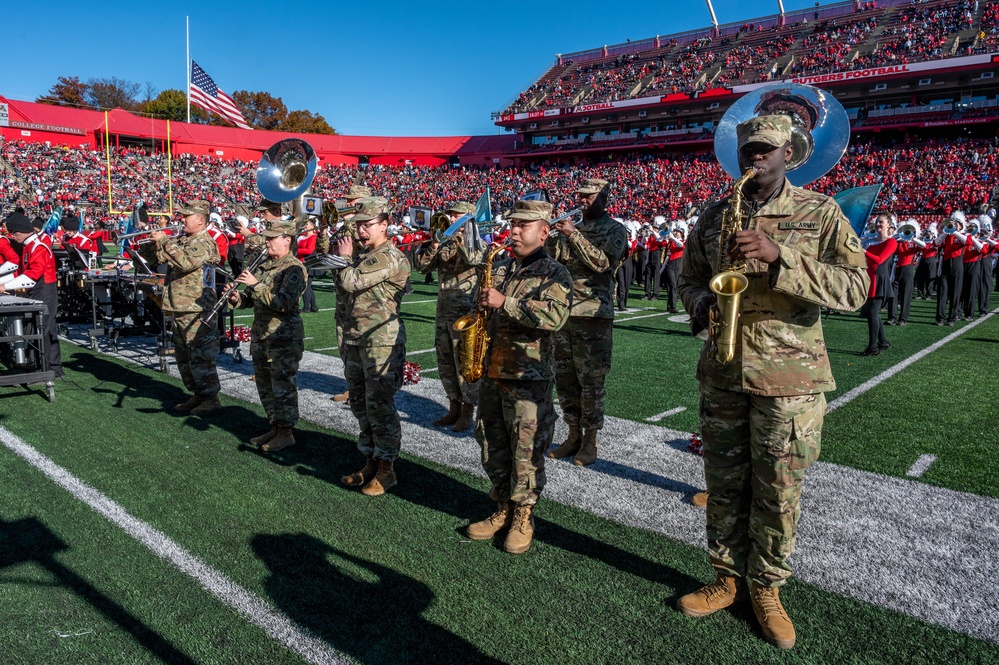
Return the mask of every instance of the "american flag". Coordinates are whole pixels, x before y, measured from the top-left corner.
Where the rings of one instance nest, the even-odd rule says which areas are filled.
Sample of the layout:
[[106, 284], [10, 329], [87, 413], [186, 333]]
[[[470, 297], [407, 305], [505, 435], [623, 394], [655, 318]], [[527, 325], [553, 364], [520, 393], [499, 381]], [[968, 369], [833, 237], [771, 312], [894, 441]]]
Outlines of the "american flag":
[[251, 129], [232, 99], [220, 89], [206, 72], [192, 60], [191, 65], [191, 76], [190, 99], [191, 103], [210, 112], [220, 115], [242, 129]]

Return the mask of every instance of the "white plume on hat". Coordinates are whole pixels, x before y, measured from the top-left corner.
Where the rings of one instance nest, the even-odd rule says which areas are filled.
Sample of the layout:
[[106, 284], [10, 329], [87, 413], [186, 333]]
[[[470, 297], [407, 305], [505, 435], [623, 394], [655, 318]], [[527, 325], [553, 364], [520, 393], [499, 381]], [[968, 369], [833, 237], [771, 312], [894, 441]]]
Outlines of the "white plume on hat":
[[665, 217], [660, 215], [654, 217], [653, 222], [658, 227], [665, 225], [667, 221]]
[[242, 215], [237, 215], [235, 219], [242, 225], [248, 225], [249, 221], [246, 216]]
[[931, 222], [926, 229], [935, 236], [939, 234], [939, 227], [937, 222]]
[[681, 230], [685, 237], [689, 231], [689, 226], [687, 222], [682, 220], [677, 220], [679, 221], [674, 222], [671, 231]]
[[221, 225], [223, 221], [221, 215], [217, 212], [210, 212], [209, 219], [210, 223], [218, 224]]
[[964, 212], [958, 210], [951, 213], [950, 219], [957, 221], [964, 224], [968, 221]]

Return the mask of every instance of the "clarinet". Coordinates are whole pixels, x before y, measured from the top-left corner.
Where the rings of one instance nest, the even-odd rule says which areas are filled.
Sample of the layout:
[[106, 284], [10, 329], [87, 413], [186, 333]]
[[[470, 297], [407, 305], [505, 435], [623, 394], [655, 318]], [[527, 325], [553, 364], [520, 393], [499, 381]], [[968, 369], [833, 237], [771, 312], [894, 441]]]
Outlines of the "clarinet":
[[[234, 280], [227, 285], [221, 296], [207, 315], [201, 319], [204, 324], [211, 325], [215, 318], [225, 305], [230, 295], [237, 290], [240, 284]], [[260, 251], [251, 262], [244, 270], [251, 273], [261, 266], [269, 258], [266, 251]]]

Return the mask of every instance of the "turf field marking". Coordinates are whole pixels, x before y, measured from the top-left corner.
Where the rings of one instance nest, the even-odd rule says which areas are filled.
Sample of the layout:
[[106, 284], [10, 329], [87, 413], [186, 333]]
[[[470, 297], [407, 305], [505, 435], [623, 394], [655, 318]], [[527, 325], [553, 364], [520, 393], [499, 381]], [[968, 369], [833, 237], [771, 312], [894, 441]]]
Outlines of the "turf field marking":
[[912, 477], [921, 477], [937, 459], [937, 456], [930, 454], [922, 454], [906, 473], [907, 476]]
[[404, 300], [402, 304], [404, 305], [415, 304], [422, 304], [434, 302], [437, 302], [437, 299], [426, 299], [428, 300], [406, 301]]
[[436, 351], [436, 347], [432, 348], [407, 352], [407, 356], [411, 356], [424, 354]]
[[338, 350], [339, 347], [322, 347], [324, 348], [319, 348], [313, 350], [316, 352], [328, 351], [333, 350]]
[[619, 319], [616, 319], [614, 323], [623, 323], [636, 320], [655, 317], [661, 316], [665, 316], [669, 314], [669, 312], [659, 312], [657, 313]]
[[310, 663], [352, 663], [349, 658], [305, 631], [258, 596], [240, 586], [220, 571], [208, 565], [149, 524], [135, 517], [110, 498], [83, 482], [4, 428], [0, 427], [0, 442], [69, 493], [148, 548], [155, 554], [195, 580], [206, 590], [260, 628], [273, 639], [293, 650]]
[[942, 347], [947, 343], [966, 333], [994, 315], [999, 309], [999, 307], [986, 315], [970, 323], [902, 361], [840, 396], [828, 404], [827, 414], [845, 405], [866, 392], [874, 388], [919, 360]]
[[683, 412], [687, 410], [686, 407], [676, 407], [676, 408], [657, 414], [646, 419], [647, 422], [659, 422], [665, 418], [673, 416]]

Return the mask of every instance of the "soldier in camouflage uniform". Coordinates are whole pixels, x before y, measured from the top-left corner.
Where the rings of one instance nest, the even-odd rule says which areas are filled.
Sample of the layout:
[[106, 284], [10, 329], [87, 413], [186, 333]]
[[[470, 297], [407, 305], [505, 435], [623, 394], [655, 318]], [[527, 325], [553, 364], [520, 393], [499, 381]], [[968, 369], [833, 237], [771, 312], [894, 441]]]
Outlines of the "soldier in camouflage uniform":
[[[434, 242], [422, 249], [416, 256], [415, 267], [420, 272], [429, 273], [436, 269], [439, 275], [440, 287], [437, 303], [435, 330], [435, 344], [440, 378], [450, 402], [448, 413], [434, 422], [434, 426], [451, 426], [452, 431], [459, 432], [468, 430], [474, 423], [474, 412], [478, 399], [478, 385], [466, 382], [460, 372], [461, 363], [458, 343], [461, 335], [454, 332], [452, 326], [459, 318], [473, 311], [473, 295], [478, 283], [477, 267], [482, 263], [484, 251], [469, 252], [460, 232], [443, 244]], [[452, 223], [466, 214], [474, 214], [476, 206], [466, 202], [456, 202], [445, 209]]]
[[220, 387], [215, 361], [220, 349], [220, 340], [216, 326], [203, 323], [202, 318], [213, 306], [217, 298], [215, 288], [213, 267], [220, 259], [218, 247], [206, 230], [211, 205], [206, 201], [197, 200], [188, 203], [177, 212], [183, 216], [184, 234], [178, 238], [166, 235], [163, 231], [155, 230], [151, 233], [152, 243], [147, 244], [142, 251], [151, 264], [167, 264], [162, 305], [162, 310], [173, 318], [173, 341], [177, 365], [186, 389], [193, 394], [189, 399], [175, 407], [178, 411], [195, 415], [209, 415], [221, 409], [218, 394]]
[[293, 428], [299, 419], [296, 373], [304, 351], [304, 329], [299, 309], [299, 302], [307, 283], [306, 270], [291, 250], [296, 233], [295, 221], [276, 221], [261, 234], [265, 239], [267, 252], [270, 258], [253, 275], [245, 271], [238, 276], [236, 281], [247, 286], [242, 294], [234, 290], [230, 297], [232, 306], [242, 308], [253, 307], [254, 319], [252, 324], [250, 353], [254, 364], [255, 382], [261, 402], [272, 426], [268, 432], [249, 441], [267, 452], [277, 451], [294, 444]]
[[410, 271], [410, 263], [387, 237], [388, 217], [385, 200], [377, 196], [359, 200], [360, 209], [354, 217], [363, 250], [355, 255], [352, 238], [345, 238], [336, 245], [336, 254], [352, 259], [352, 265], [339, 271], [336, 281], [345, 294], [345, 315], [341, 346], [349, 394], [348, 403], [359, 424], [358, 448], [367, 460], [363, 469], [342, 479], [347, 486], [360, 488], [366, 496], [379, 496], [397, 483], [393, 465], [401, 449], [400, 419], [394, 403], [395, 392], [402, 386], [406, 336], [400, 308]]
[[[780, 601], [778, 589], [793, 573], [786, 560], [794, 548], [804, 470], [818, 458], [825, 405], [824, 393], [835, 388], [821, 328], [821, 308], [856, 310], [864, 303], [869, 286], [864, 251], [848, 220], [832, 198], [790, 185], [784, 175], [794, 150], [789, 143], [791, 123], [787, 116], [764, 115], [738, 125], [739, 168], [756, 167], [757, 175], [744, 186], [746, 224], [737, 231], [727, 253], [731, 260], [746, 262], [747, 289], [742, 293], [735, 359], [728, 364], [716, 360], [714, 343], [704, 344], [696, 373], [700, 384], [700, 420], [707, 490], [707, 537], [710, 560], [717, 573], [717, 581], [679, 599], [679, 610], [690, 616], [705, 616], [731, 604], [749, 588], [749, 596], [766, 639], [782, 649], [794, 646], [795, 630]], [[728, 197], [708, 207], [691, 233], [684, 259], [679, 290], [695, 334], [708, 326], [709, 311], [717, 299], [707, 285], [717, 269], [722, 215], [728, 204]]]
[[589, 179], [577, 190], [584, 217], [578, 226], [568, 219], [556, 224], [556, 230], [545, 243], [548, 254], [567, 268], [573, 278], [573, 299], [570, 320], [555, 336], [556, 387], [564, 418], [569, 428], [569, 436], [563, 444], [549, 453], [549, 457], [557, 459], [575, 455], [574, 465], [590, 465], [597, 459], [597, 432], [602, 428], [604, 419], [605, 380], [611, 365], [614, 309], [615, 276], [628, 251], [628, 233], [626, 227], [612, 219], [606, 212], [609, 184], [605, 180]]
[[475, 435], [482, 448], [483, 466], [492, 483], [490, 497], [498, 501], [498, 510], [487, 518], [468, 527], [468, 536], [474, 540], [486, 540], [509, 528], [503, 548], [509, 553], [523, 553], [530, 547], [534, 530], [532, 511], [545, 485], [544, 452], [551, 443], [557, 418], [554, 410], [552, 393], [554, 374], [554, 335], [567, 322], [572, 296], [572, 280], [566, 268], [547, 256], [545, 249], [552, 209], [550, 203], [539, 201], [518, 201], [510, 218], [513, 259], [501, 259], [494, 267], [493, 288], [479, 291], [479, 305], [490, 312], [487, 327], [490, 340], [485, 359], [486, 371], [480, 386], [480, 399]]
[[[344, 323], [346, 316], [346, 305], [348, 294], [340, 287], [338, 282], [334, 279], [336, 297], [334, 315], [338, 347], [343, 358], [342, 336]], [[351, 185], [345, 198], [346, 205], [350, 207], [355, 206], [360, 199], [371, 198], [372, 194], [369, 187], [357, 185]], [[331, 230], [327, 229], [319, 234], [316, 252], [322, 254], [327, 254], [331, 252], [330, 239]], [[349, 390], [333, 396], [332, 400], [336, 402], [346, 402], [349, 397]], [[346, 213], [341, 216], [344, 224], [353, 220], [355, 213]], [[355, 254], [361, 246], [355, 244]], [[381, 199], [386, 205], [388, 201]]]

